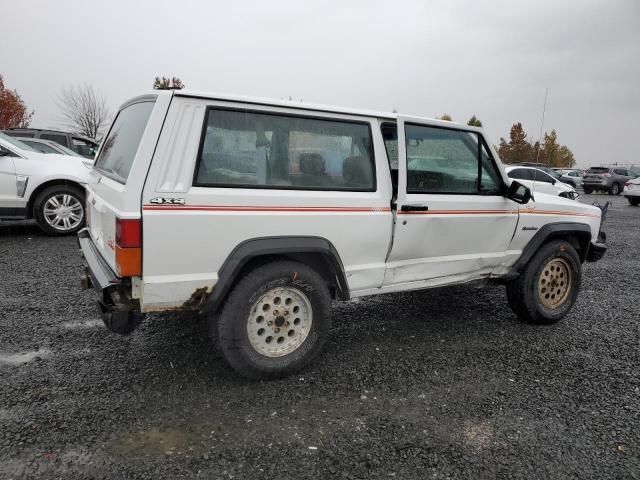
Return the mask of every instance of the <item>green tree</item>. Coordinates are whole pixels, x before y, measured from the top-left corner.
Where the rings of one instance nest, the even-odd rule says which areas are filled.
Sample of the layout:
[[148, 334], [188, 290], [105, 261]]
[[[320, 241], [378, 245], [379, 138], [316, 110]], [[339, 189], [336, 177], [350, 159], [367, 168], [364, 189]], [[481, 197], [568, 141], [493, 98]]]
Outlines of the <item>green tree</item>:
[[533, 153], [533, 148], [527, 138], [527, 136], [520, 122], [519, 122], [511, 126], [509, 143], [504, 138], [500, 138], [500, 143], [498, 148], [498, 152], [503, 162], [507, 163], [531, 161]]
[[439, 118], [440, 120], [447, 121], [452, 121], [452, 119], [450, 115], [446, 113], [441, 116], [442, 117], [436, 117]]
[[164, 77], [155, 77], [153, 88], [161, 90], [182, 89], [185, 87], [184, 83], [177, 77], [168, 78], [163, 76]]
[[483, 126], [481, 121], [477, 118], [475, 114], [468, 120], [467, 125], [477, 127], [481, 127]]

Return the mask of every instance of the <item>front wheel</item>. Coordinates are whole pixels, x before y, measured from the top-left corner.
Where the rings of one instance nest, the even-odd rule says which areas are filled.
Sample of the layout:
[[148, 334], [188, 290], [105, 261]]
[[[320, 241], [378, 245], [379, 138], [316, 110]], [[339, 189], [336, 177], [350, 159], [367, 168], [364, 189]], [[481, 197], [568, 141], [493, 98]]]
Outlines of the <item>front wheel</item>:
[[640, 198], [638, 197], [627, 197], [629, 204], [633, 206], [638, 206], [640, 203]]
[[232, 368], [246, 377], [257, 379], [269, 379], [283, 377], [299, 371], [318, 354], [327, 338], [331, 322], [331, 299], [328, 288], [322, 277], [306, 265], [291, 261], [277, 261], [257, 268], [240, 280], [230, 293], [219, 315], [210, 318], [210, 327], [217, 330], [217, 347]]
[[546, 244], [534, 255], [518, 278], [507, 284], [506, 290], [509, 304], [518, 317], [529, 322], [539, 324], [549, 324], [554, 323], [566, 316], [577, 299], [581, 281], [581, 264], [580, 259], [574, 247], [568, 242], [561, 240], [555, 240]]
[[78, 188], [70, 185], [54, 185], [43, 190], [36, 198], [34, 204], [34, 217], [39, 227], [48, 235], [66, 235], [73, 234], [80, 230], [84, 225], [85, 221], [84, 202], [84, 192]]

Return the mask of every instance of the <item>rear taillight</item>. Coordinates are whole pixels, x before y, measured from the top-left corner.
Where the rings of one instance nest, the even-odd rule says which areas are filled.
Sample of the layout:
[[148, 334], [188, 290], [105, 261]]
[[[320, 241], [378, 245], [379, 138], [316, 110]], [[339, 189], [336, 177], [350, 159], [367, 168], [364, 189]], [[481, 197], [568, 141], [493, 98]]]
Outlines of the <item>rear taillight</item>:
[[632, 182], [629, 181], [625, 182], [625, 187], [630, 187], [631, 183]]
[[115, 259], [117, 274], [122, 277], [139, 276], [142, 271], [141, 267], [142, 251], [142, 219], [124, 219], [116, 218], [115, 239]]

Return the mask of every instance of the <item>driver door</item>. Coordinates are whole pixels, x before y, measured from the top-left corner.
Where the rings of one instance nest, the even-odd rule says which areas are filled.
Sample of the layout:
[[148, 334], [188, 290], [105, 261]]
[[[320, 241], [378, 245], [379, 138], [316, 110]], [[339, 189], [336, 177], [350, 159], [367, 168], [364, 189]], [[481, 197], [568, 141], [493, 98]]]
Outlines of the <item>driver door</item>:
[[419, 288], [425, 284], [445, 284], [485, 277], [502, 261], [512, 238], [518, 221], [518, 205], [505, 197], [506, 188], [502, 175], [480, 130], [472, 127], [462, 129], [447, 126], [445, 122], [429, 122], [408, 117], [398, 117], [398, 191], [394, 238], [387, 262], [384, 286], [398, 286]]

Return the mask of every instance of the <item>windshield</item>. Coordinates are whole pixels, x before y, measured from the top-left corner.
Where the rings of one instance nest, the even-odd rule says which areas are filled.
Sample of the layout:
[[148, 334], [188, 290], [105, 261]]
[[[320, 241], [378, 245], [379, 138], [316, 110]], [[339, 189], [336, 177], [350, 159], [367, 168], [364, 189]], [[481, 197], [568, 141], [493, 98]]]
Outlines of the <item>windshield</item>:
[[17, 140], [17, 139], [5, 134], [1, 132], [0, 133], [0, 138], [11, 144], [13, 146], [19, 149], [27, 151], [35, 152], [40, 153], [35, 149], [21, 141]]
[[119, 112], [113, 123], [95, 163], [96, 168], [106, 173], [117, 181], [125, 184], [127, 179], [149, 118], [155, 102], [147, 100], [129, 105]]

